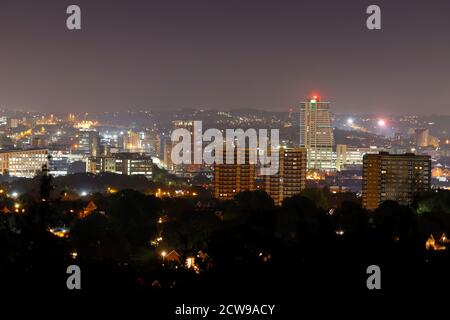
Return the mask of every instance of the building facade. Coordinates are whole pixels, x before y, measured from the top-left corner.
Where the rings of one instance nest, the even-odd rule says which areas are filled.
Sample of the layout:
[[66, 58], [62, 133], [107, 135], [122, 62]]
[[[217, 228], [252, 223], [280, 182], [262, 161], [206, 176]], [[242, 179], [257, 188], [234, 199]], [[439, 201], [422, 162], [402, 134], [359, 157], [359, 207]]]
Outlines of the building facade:
[[265, 192], [269, 194], [277, 205], [281, 205], [284, 199], [288, 198], [300, 193], [305, 188], [306, 182], [307, 158], [307, 153], [306, 148], [285, 148], [281, 147], [279, 153], [279, 163], [278, 165], [279, 169], [277, 174], [265, 176], [264, 187]]
[[403, 154], [390, 154], [386, 152], [381, 152], [378, 154], [366, 154], [363, 159], [363, 174], [362, 201], [364, 208], [371, 210], [375, 210], [384, 200], [393, 200], [403, 205], [410, 205], [416, 194], [430, 190], [431, 182], [431, 161], [430, 156], [425, 155]]
[[99, 133], [98, 131], [90, 130], [80, 129], [78, 133], [78, 152], [95, 157], [96, 156], [100, 155], [100, 138]]
[[56, 150], [50, 150], [49, 153], [51, 157], [49, 163], [49, 167], [50, 173], [54, 176], [63, 176], [68, 174], [77, 173], [86, 173], [86, 156], [79, 154], [75, 154], [68, 152]]
[[[189, 150], [185, 150], [188, 155], [190, 159], [191, 164], [174, 164], [171, 160], [172, 169], [175, 174], [180, 176], [191, 177], [199, 173], [202, 169], [203, 165], [201, 164], [196, 164], [194, 160], [194, 151], [197, 150], [197, 152], [202, 153], [203, 149], [203, 140], [196, 140], [195, 137], [197, 136], [201, 137], [202, 133], [202, 127], [197, 128], [195, 125], [195, 121], [191, 120], [187, 121], [183, 120], [176, 120], [172, 122], [173, 130], [184, 129], [188, 131], [190, 135], [191, 139], [191, 147]], [[172, 147], [179, 142], [176, 141], [172, 143], [171, 147]], [[173, 149], [171, 148], [170, 151]]]
[[138, 153], [142, 151], [141, 140], [141, 135], [137, 132], [130, 130], [128, 130], [123, 134], [122, 139], [122, 143], [121, 147], [124, 152]]
[[32, 149], [28, 150], [15, 150], [3, 152], [0, 152], [0, 166], [2, 175], [8, 174], [13, 177], [32, 178], [41, 171], [44, 164], [48, 166], [49, 158], [48, 160], [49, 152], [47, 149]]
[[415, 138], [416, 146], [419, 147], [426, 147], [430, 144], [428, 143], [429, 137], [429, 131], [428, 129], [420, 128], [419, 129], [415, 129]]
[[348, 167], [363, 166], [363, 156], [366, 154], [376, 154], [382, 150], [376, 146], [367, 148], [363, 147], [354, 147], [342, 144], [338, 144], [336, 147], [336, 171], [343, 171]]
[[[219, 199], [230, 200], [234, 198], [239, 192], [255, 190], [255, 164], [251, 164], [249, 160], [249, 148], [244, 149], [236, 148], [234, 152], [234, 160], [233, 164], [226, 164], [226, 152], [224, 152], [224, 159], [223, 164], [213, 164], [213, 175], [214, 197]], [[245, 160], [243, 164], [238, 164], [237, 161], [238, 156], [242, 151]]]
[[148, 178], [152, 178], [153, 166], [153, 162], [150, 156], [143, 155], [136, 153], [120, 153], [116, 154], [112, 154], [108, 156], [90, 157], [88, 163], [88, 171], [96, 174], [104, 172], [108, 172], [126, 175], [143, 175]]

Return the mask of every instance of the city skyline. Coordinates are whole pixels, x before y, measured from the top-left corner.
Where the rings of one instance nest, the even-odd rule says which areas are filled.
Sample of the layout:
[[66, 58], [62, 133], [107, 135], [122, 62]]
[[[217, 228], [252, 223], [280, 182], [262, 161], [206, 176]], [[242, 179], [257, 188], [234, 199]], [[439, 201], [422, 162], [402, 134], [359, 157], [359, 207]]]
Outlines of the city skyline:
[[82, 14], [82, 31], [68, 31], [65, 26], [67, 4], [48, 0], [33, 4], [23, 1], [6, 2], [0, 13], [0, 35], [4, 40], [0, 46], [2, 51], [0, 85], [0, 105], [5, 108], [51, 112], [64, 111], [109, 111], [151, 109], [172, 110], [185, 107], [224, 110], [243, 108], [276, 111], [286, 111], [297, 106], [302, 99], [316, 92], [332, 102], [336, 112], [368, 112], [374, 109], [381, 113], [448, 114], [450, 98], [448, 80], [450, 44], [445, 37], [450, 27], [446, 14], [450, 6], [449, 1], [435, 1], [432, 6], [419, 1], [377, 1], [382, 13], [382, 30], [369, 31], [365, 28], [367, 1], [350, 1], [343, 3], [331, 3], [327, 1], [277, 3], [268, 1], [243, 3], [234, 1], [223, 3], [195, 1], [188, 4], [135, 1], [130, 2], [78, 1]]

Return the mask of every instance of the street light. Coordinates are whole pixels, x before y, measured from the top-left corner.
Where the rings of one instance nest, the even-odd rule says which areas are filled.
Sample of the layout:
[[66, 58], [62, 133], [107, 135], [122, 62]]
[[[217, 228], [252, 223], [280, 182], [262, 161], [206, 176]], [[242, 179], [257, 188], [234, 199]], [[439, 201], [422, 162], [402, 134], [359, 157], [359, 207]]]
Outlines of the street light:
[[162, 264], [164, 267], [165, 257], [167, 255], [166, 251], [162, 251], [161, 253], [162, 259]]

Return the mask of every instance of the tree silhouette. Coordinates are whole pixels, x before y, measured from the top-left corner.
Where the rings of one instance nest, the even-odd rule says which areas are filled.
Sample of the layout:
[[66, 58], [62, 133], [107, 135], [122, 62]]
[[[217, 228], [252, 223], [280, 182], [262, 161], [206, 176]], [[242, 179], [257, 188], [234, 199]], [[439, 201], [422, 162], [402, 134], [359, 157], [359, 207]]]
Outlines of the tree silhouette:
[[52, 181], [52, 177], [50, 173], [49, 172], [48, 164], [51, 160], [51, 156], [49, 154], [47, 158], [48, 162], [48, 163], [43, 164], [42, 167], [40, 186], [40, 193], [41, 199], [43, 202], [51, 200], [50, 199], [51, 191], [53, 190]]

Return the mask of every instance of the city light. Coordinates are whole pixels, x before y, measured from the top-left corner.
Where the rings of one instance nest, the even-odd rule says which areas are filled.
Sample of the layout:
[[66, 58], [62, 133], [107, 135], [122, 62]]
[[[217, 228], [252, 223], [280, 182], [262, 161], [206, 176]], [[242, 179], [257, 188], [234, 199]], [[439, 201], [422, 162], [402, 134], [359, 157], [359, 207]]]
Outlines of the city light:
[[[423, 301], [402, 308], [402, 313], [423, 306], [429, 312], [444, 308], [445, 295], [438, 291], [450, 282], [450, 122], [447, 81], [450, 64], [443, 58], [449, 49], [446, 5], [415, 5], [394, 13], [383, 1], [339, 6], [330, 1], [317, 7], [300, 1], [248, 7], [240, 3], [211, 4], [207, 6], [184, 2], [155, 7], [151, 4], [109, 6], [100, 12], [83, 1], [73, 4], [46, 5], [37, 12], [9, 0], [2, 34], [7, 56], [0, 110], [0, 249], [1, 290], [25, 309], [28, 301], [14, 292], [51, 292], [58, 296], [115, 295], [130, 315], [136, 308], [128, 307], [127, 296], [146, 299], [144, 316], [157, 319], [213, 318], [220, 313], [237, 318], [268, 318], [287, 313], [307, 317], [308, 312], [291, 293], [318, 302], [323, 310], [336, 301], [333, 317], [356, 310], [359, 300], [393, 292], [410, 293]], [[43, 316], [66, 316], [89, 305], [77, 302], [62, 312], [55, 311], [59, 304], [49, 299]], [[24, 41], [38, 27], [41, 41]], [[104, 29], [96, 30], [88, 22], [95, 20]], [[230, 296], [231, 303], [218, 301], [221, 296]], [[99, 309], [107, 310], [97, 298], [93, 300]], [[338, 299], [348, 292], [359, 297]], [[388, 38], [389, 43], [376, 43], [379, 37]], [[420, 23], [420, 41], [414, 36]], [[190, 19], [179, 18], [187, 11]], [[427, 304], [423, 296], [434, 300]]]
[[69, 229], [62, 227], [58, 227], [60, 228], [48, 228], [48, 231], [55, 236], [59, 238], [68, 238], [69, 236]]
[[74, 128], [83, 129], [89, 129], [98, 125], [99, 123], [96, 121], [86, 120], [84, 120], [79, 122], [75, 124], [74, 123]]
[[118, 190], [112, 187], [108, 187], [107, 189], [107, 193], [113, 194], [118, 192]]
[[189, 256], [186, 260], [186, 268], [191, 269], [194, 264], [194, 260], [195, 262], [194, 258], [190, 257]]
[[163, 239], [163, 237], [159, 236], [161, 237], [156, 238], [155, 240], [151, 240], [150, 243], [151, 246], [157, 247]]

